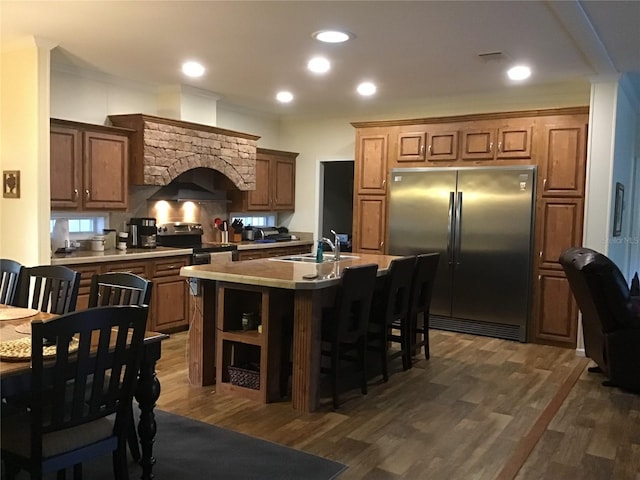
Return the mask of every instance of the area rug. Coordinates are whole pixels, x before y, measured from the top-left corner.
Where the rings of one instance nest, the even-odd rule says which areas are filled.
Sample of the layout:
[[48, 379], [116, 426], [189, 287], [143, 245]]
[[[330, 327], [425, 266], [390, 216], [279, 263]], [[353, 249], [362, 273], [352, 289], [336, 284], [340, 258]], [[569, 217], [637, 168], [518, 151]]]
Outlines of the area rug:
[[[347, 468], [345, 465], [297, 450], [163, 411], [156, 410], [157, 432], [153, 453], [156, 460], [153, 471], [156, 480], [203, 480], [207, 479], [242, 480], [258, 479], [263, 480], [324, 480], [335, 479]], [[111, 455], [83, 464], [83, 478], [93, 480], [113, 480]], [[141, 467], [131, 461], [129, 471], [130, 479], [140, 479]], [[17, 478], [28, 478], [23, 470]]]

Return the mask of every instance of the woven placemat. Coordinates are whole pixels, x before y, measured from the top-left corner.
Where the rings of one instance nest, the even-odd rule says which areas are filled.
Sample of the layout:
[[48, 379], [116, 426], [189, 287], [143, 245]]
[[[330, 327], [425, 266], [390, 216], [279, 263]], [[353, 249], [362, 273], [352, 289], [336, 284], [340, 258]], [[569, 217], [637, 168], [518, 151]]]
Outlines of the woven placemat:
[[0, 305], [0, 321], [5, 320], [13, 320], [30, 317], [40, 313], [38, 310], [27, 308], [17, 307], [5, 305]]
[[[0, 343], [0, 359], [6, 361], [29, 361], [31, 358], [31, 337], [25, 337], [23, 338], [1, 342]], [[56, 351], [56, 345], [44, 347], [43, 352], [44, 358], [54, 358]], [[78, 340], [74, 338], [69, 345], [69, 351], [72, 353], [77, 351], [79, 344]]]

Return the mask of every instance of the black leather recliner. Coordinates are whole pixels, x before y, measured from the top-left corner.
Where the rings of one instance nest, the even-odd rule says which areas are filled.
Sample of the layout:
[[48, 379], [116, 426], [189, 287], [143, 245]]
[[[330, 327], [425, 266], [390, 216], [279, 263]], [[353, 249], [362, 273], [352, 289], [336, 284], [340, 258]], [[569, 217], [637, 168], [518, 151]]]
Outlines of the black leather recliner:
[[603, 383], [632, 391], [640, 392], [640, 317], [635, 313], [630, 291], [625, 279], [618, 267], [606, 256], [588, 248], [572, 247], [563, 252], [559, 259], [568, 279], [573, 294], [582, 313], [582, 324], [586, 355], [596, 363], [598, 368], [589, 371], [599, 370], [607, 376], [609, 381]]

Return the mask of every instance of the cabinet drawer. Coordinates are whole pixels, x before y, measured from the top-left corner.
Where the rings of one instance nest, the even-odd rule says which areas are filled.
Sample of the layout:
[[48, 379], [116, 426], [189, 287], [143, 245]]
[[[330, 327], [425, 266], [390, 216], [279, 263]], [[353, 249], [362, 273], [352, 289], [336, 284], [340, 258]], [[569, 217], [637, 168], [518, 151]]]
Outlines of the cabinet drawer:
[[81, 275], [79, 288], [76, 307], [76, 310], [80, 310], [88, 308], [89, 295], [91, 282], [93, 275], [102, 273], [102, 265], [98, 264], [93, 264], [89, 265], [69, 265], [68, 267], [80, 273]]
[[240, 251], [242, 252], [238, 252], [238, 260], [240, 261], [258, 259], [263, 258], [266, 256], [260, 251]]
[[160, 277], [178, 276], [180, 269], [184, 266], [189, 265], [189, 257], [168, 257], [170, 258], [160, 259], [154, 260], [153, 265], [153, 269], [152, 278]]
[[141, 262], [133, 261], [132, 262], [112, 263], [106, 263], [106, 272], [123, 272], [135, 274], [145, 278], [149, 278], [147, 267], [147, 263], [142, 261]]

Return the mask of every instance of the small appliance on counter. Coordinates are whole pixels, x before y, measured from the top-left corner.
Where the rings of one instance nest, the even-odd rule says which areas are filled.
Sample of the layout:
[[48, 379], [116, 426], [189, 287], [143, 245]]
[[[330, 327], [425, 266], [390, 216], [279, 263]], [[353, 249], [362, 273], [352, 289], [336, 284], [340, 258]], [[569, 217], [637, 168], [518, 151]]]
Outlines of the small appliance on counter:
[[129, 228], [129, 247], [136, 248], [156, 248], [157, 243], [156, 241], [158, 232], [155, 218], [147, 217], [135, 217], [130, 219]]

